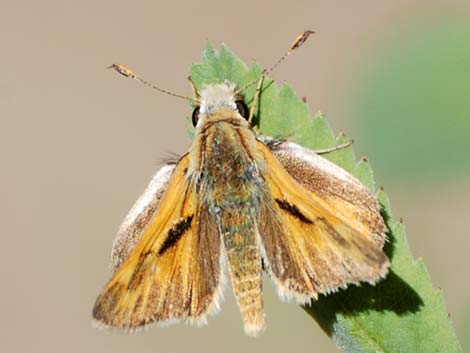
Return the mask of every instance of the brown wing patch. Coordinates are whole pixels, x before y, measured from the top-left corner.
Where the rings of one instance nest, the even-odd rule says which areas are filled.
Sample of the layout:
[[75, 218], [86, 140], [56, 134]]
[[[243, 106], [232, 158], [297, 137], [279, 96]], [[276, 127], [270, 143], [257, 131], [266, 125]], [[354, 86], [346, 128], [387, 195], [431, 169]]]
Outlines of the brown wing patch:
[[[186, 178], [187, 157], [177, 165], [158, 210], [145, 229], [141, 239], [127, 259], [116, 272], [96, 301], [92, 314], [100, 325], [130, 329], [153, 323], [166, 323], [182, 319], [200, 322], [205, 320], [205, 314], [214, 312], [218, 307], [221, 277], [220, 260], [220, 239], [213, 219], [205, 208], [198, 205], [191, 180]], [[193, 222], [196, 217], [204, 222]]]
[[[381, 249], [382, 244], [377, 242], [369, 224], [354, 216], [354, 207], [346, 210], [336, 209], [340, 204], [332, 202], [331, 198], [324, 198], [310, 192], [298, 183], [290, 176], [265, 145], [259, 142], [259, 146], [268, 162], [268, 169], [265, 176], [268, 190], [261, 204], [258, 226], [266, 265], [278, 288], [279, 293], [282, 298], [295, 300], [302, 303], [316, 297], [320, 293], [327, 293], [352, 283], [356, 284], [362, 281], [374, 283], [387, 273], [389, 264], [388, 259]], [[380, 217], [377, 211], [376, 217]]]

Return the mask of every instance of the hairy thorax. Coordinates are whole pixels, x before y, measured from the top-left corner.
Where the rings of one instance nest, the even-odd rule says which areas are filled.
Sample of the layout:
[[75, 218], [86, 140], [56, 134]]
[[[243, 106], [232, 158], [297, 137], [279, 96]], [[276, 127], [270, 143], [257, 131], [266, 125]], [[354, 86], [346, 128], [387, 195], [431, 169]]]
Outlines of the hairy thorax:
[[207, 201], [220, 208], [224, 208], [253, 206], [263, 181], [261, 176], [264, 166], [260, 155], [256, 148], [256, 136], [245, 120], [235, 115], [233, 111], [227, 110], [217, 114], [215, 118], [208, 117], [206, 122], [201, 128], [202, 133], [193, 146], [192, 152], [200, 159], [199, 170], [195, 172], [199, 180], [204, 180]]

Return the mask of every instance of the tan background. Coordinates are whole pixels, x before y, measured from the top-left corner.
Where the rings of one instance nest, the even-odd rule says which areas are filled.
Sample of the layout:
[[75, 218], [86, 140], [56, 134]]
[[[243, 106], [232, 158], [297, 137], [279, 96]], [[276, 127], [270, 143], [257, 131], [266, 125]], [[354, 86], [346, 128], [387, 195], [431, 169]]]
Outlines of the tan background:
[[[0, 319], [0, 352], [336, 352], [335, 347], [317, 325], [296, 305], [280, 304], [270, 284], [265, 287], [268, 331], [259, 339], [246, 339], [231, 293], [227, 291], [222, 313], [210, 320], [208, 328], [199, 329], [178, 325], [163, 329], [154, 329], [137, 336], [100, 332], [91, 327], [91, 309], [95, 298], [107, 279], [110, 247], [118, 224], [157, 168], [159, 159], [171, 152], [183, 153], [189, 145], [185, 117], [190, 113], [187, 104], [125, 80], [105, 69], [113, 61], [123, 62], [166, 88], [183, 93], [190, 93], [186, 80], [189, 63], [199, 60], [201, 51], [207, 40], [217, 45], [223, 41], [245, 61], [256, 58], [264, 66], [271, 64], [301, 30], [312, 28], [319, 33], [273, 75], [277, 80], [290, 82], [299, 94], [308, 97], [312, 112], [320, 109], [328, 115], [335, 130], [353, 131], [354, 122], [349, 120], [347, 99], [352, 73], [367, 65], [367, 59], [389, 35], [415, 16], [432, 20], [443, 12], [457, 17], [469, 11], [468, 1], [285, 1], [282, 5], [269, 1], [194, 1], [185, 3], [176, 1], [2, 1], [0, 17], [1, 68], [0, 91], [0, 212], [2, 223]], [[437, 195], [409, 196], [399, 188], [388, 188], [396, 215], [404, 217], [414, 255], [424, 257], [435, 285], [443, 288], [450, 313], [456, 323], [462, 321], [469, 291], [468, 276], [468, 237], [462, 238], [462, 229], [468, 233], [469, 184], [449, 185]], [[426, 240], [413, 238], [414, 231], [423, 230], [429, 234]]]

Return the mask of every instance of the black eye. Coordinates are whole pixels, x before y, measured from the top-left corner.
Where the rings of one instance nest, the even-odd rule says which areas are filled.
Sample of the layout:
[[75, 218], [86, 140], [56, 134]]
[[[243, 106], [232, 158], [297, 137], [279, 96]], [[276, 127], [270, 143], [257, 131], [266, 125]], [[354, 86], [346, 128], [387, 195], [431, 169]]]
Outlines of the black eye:
[[199, 119], [199, 117], [200, 107], [198, 106], [193, 110], [192, 117], [192, 122], [194, 127], [196, 126]]
[[243, 100], [238, 100], [234, 103], [236, 103], [237, 109], [240, 115], [244, 118], [248, 120], [249, 116], [249, 110], [247, 106]]

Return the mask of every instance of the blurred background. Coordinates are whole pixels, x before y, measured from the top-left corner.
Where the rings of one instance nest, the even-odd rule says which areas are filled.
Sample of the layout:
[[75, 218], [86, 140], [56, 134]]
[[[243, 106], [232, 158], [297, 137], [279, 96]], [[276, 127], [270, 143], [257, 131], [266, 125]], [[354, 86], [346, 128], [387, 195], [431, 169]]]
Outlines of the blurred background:
[[2, 0], [0, 19], [1, 64], [0, 95], [0, 212], [2, 224], [0, 347], [1, 352], [310, 352], [339, 352], [315, 322], [295, 304], [283, 304], [276, 298], [272, 285], [266, 281], [265, 295], [268, 330], [258, 340], [245, 337], [233, 297], [227, 289], [222, 312], [210, 320], [208, 327], [199, 329], [181, 325], [130, 335], [97, 331], [90, 326], [93, 301], [109, 277], [110, 248], [118, 225], [158, 167], [159, 161], [171, 152], [184, 153], [189, 145], [185, 118], [191, 113], [186, 103], [123, 79], [105, 68], [113, 62], [125, 63], [149, 80], [182, 94], [191, 92], [186, 80], [191, 62], [198, 61], [207, 40], [217, 46], [223, 41], [247, 63], [255, 59], [264, 67], [272, 64], [301, 30], [312, 28], [318, 33], [272, 75], [276, 80], [289, 82], [300, 96], [307, 96], [312, 114], [320, 109], [327, 116], [336, 132], [343, 131], [355, 140], [358, 156], [367, 155], [375, 170], [377, 182], [389, 193], [396, 218], [403, 217], [407, 229], [408, 239], [415, 257], [423, 257], [435, 286], [443, 289], [449, 314], [465, 348], [470, 350], [470, 283], [469, 279], [470, 257], [470, 155], [470, 4], [468, 0], [322, 1], [273, 2], [240, 0], [229, 4], [219, 1], [168, 2], [146, 1], [18, 1]]

